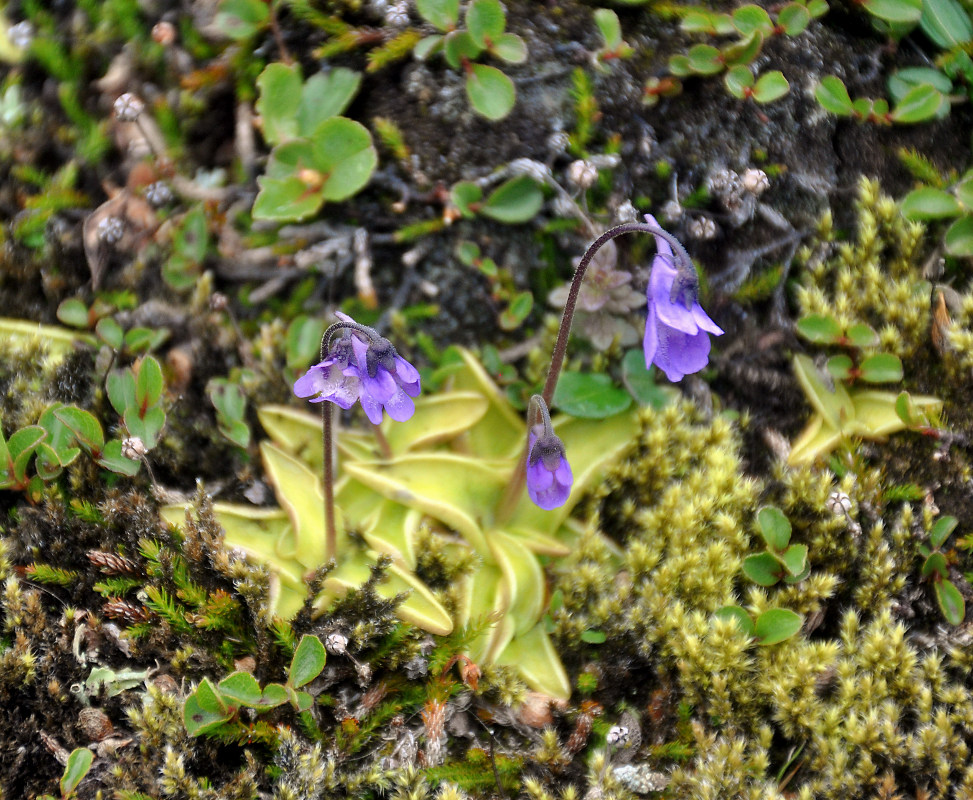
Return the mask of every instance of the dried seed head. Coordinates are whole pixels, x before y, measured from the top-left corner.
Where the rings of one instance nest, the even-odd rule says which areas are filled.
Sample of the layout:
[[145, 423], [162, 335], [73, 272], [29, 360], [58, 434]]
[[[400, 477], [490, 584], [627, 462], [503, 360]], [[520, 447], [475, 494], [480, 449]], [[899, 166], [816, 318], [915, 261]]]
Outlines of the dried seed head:
[[102, 710], [92, 707], [81, 708], [79, 713], [78, 722], [79, 726], [83, 733], [89, 740], [96, 741], [101, 741], [110, 735], [113, 731], [113, 726], [109, 718]]
[[127, 92], [118, 97], [114, 103], [114, 111], [117, 119], [123, 122], [132, 122], [136, 121], [144, 109], [144, 104], [142, 100], [133, 93]]
[[768, 189], [770, 185], [769, 179], [766, 173], [762, 170], [754, 168], [750, 168], [745, 171], [742, 177], [742, 185], [744, 190], [756, 196], [760, 195]]
[[326, 636], [324, 644], [327, 652], [333, 655], [342, 655], [346, 652], [349, 639], [344, 634], [337, 632], [332, 632]]
[[627, 742], [629, 737], [629, 731], [628, 727], [620, 725], [615, 725], [610, 728], [606, 736], [606, 740], [607, 744], [612, 745], [624, 746]]
[[148, 202], [154, 206], [159, 207], [171, 202], [173, 198], [173, 193], [167, 182], [162, 181], [156, 181], [145, 187], [145, 197]]
[[722, 168], [711, 173], [707, 181], [707, 184], [710, 194], [723, 200], [737, 197], [742, 193], [743, 187], [740, 177], [735, 171], [726, 168]]
[[581, 190], [585, 190], [591, 187], [598, 180], [598, 171], [596, 167], [588, 161], [580, 160], [575, 160], [568, 166], [567, 175], [568, 181]]
[[687, 229], [689, 236], [695, 239], [704, 241], [714, 239], [717, 233], [716, 223], [710, 217], [701, 217], [691, 221]]
[[122, 445], [121, 454], [126, 458], [134, 460], [138, 460], [145, 456], [147, 450], [142, 440], [138, 437], [129, 437], [123, 440]]
[[106, 244], [111, 245], [117, 244], [122, 238], [125, 232], [125, 222], [121, 217], [115, 216], [106, 216], [98, 222], [96, 230], [97, 236], [100, 241]]
[[826, 506], [831, 513], [837, 516], [841, 516], [846, 515], [850, 512], [852, 505], [850, 497], [846, 493], [839, 491], [834, 491], [829, 494], [826, 502]]
[[405, 27], [409, 22], [408, 4], [407, 0], [398, 0], [389, 6], [385, 12], [384, 17], [385, 24], [391, 27]]

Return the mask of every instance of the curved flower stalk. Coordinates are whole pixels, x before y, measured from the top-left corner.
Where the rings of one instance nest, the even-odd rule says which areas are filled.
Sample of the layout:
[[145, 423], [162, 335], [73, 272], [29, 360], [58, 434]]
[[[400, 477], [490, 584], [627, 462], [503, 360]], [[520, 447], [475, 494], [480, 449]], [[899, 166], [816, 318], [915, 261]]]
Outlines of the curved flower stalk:
[[547, 406], [540, 394], [531, 397], [528, 413], [529, 419], [540, 415], [541, 423], [529, 424], [526, 482], [529, 498], [541, 509], [552, 510], [561, 506], [567, 501], [573, 482], [572, 471], [566, 458], [562, 441], [554, 432]]
[[[677, 257], [668, 239], [655, 233], [657, 253], [653, 260], [647, 292], [648, 313], [643, 343], [646, 365], [654, 364], [664, 371], [669, 381], [678, 382], [687, 374], [698, 372], [706, 366], [710, 349], [709, 334], [722, 335], [723, 330], [713, 322], [698, 302], [698, 281], [693, 265], [682, 247]], [[644, 219], [653, 227], [659, 228], [655, 218], [647, 214]]]

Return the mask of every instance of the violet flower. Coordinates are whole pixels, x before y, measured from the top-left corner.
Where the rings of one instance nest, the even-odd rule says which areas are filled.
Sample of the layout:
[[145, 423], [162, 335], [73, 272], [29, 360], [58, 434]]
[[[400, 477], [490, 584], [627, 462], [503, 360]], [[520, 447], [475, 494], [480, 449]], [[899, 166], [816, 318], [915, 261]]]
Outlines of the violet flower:
[[[643, 345], [647, 367], [653, 363], [663, 370], [670, 381], [676, 382], [686, 375], [697, 372], [706, 366], [710, 350], [709, 333], [722, 336], [723, 330], [713, 322], [698, 302], [698, 281], [694, 268], [685, 251], [675, 255], [668, 240], [656, 234], [657, 253], [653, 260], [647, 291], [648, 313]], [[652, 226], [659, 227], [654, 217], [646, 214], [645, 219]]]
[[529, 414], [536, 409], [541, 414], [542, 422], [530, 428], [527, 453], [526, 480], [528, 495], [537, 506], [545, 510], [551, 510], [561, 506], [567, 501], [573, 482], [573, 475], [565, 454], [563, 443], [554, 432], [546, 405], [540, 395], [534, 395], [531, 399]]
[[[313, 402], [329, 401], [346, 410], [358, 400], [371, 422], [376, 425], [381, 423], [384, 409], [394, 421], [404, 421], [412, 417], [415, 407], [412, 398], [420, 394], [420, 376], [415, 367], [396, 353], [391, 343], [372, 329], [357, 323], [346, 315], [338, 312], [339, 322], [332, 326], [325, 335], [321, 362], [312, 366], [294, 385], [294, 393]], [[340, 329], [342, 335], [333, 344], [329, 343]]]

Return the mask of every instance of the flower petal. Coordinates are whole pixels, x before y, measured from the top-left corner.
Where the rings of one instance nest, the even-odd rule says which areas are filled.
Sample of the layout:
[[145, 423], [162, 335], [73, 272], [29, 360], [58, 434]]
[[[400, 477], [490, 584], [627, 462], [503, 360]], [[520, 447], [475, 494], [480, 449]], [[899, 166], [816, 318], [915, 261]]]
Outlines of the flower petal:
[[392, 396], [384, 405], [386, 411], [391, 419], [401, 422], [410, 419], [413, 415], [415, 411], [415, 405], [407, 393], [400, 388]]
[[692, 315], [699, 329], [717, 335], [722, 335], [724, 332], [708, 315], [704, 309], [696, 302], [692, 308]]
[[361, 406], [369, 419], [373, 424], [378, 425], [382, 422], [383, 416], [383, 406], [373, 398], [363, 392], [360, 397]]

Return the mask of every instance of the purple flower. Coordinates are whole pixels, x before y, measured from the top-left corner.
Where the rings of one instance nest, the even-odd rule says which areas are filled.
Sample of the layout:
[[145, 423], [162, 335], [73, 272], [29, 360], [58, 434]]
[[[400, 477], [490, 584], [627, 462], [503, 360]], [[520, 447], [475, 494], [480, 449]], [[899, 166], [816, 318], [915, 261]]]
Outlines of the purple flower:
[[567, 501], [573, 481], [572, 471], [565, 457], [563, 443], [551, 430], [543, 431], [548, 425], [537, 425], [529, 435], [526, 480], [528, 495], [537, 506], [545, 510], [550, 510], [561, 506]]
[[372, 424], [381, 424], [384, 409], [394, 421], [405, 421], [413, 415], [415, 408], [412, 398], [420, 394], [420, 376], [415, 367], [398, 355], [389, 341], [380, 336], [372, 329], [354, 322], [351, 318], [339, 312], [340, 321], [325, 334], [326, 341], [333, 332], [344, 329], [344, 333], [329, 349], [327, 357], [309, 369], [307, 373], [294, 383], [294, 393], [313, 402], [329, 401], [346, 410], [358, 400]]
[[[643, 344], [647, 368], [652, 362], [665, 372], [668, 379], [674, 382], [681, 380], [684, 375], [697, 372], [706, 366], [710, 349], [709, 333], [720, 336], [724, 331], [713, 322], [700, 305], [697, 298], [698, 283], [692, 264], [682, 257], [678, 265], [670, 243], [663, 237], [656, 235], [657, 253], [653, 260], [647, 292], [648, 314]], [[659, 227], [653, 216], [646, 215], [646, 222], [655, 227]]]

